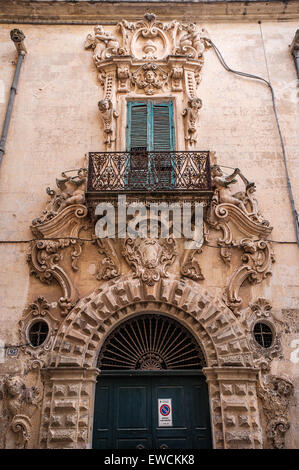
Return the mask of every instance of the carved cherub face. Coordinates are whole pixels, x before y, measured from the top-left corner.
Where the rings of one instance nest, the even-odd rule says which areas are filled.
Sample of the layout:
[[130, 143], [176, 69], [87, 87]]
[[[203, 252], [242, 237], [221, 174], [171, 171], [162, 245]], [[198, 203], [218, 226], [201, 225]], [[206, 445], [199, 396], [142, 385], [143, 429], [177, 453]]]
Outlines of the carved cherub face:
[[98, 102], [98, 107], [101, 112], [103, 112], [107, 111], [110, 107], [110, 101], [106, 99], [102, 100]]
[[202, 107], [202, 103], [201, 99], [197, 98], [195, 98], [189, 101], [190, 105], [191, 108], [200, 109]]
[[99, 25], [98, 25], [94, 27], [94, 31], [95, 35], [100, 34], [98, 35], [102, 35], [104, 32], [103, 26]]
[[293, 387], [291, 383], [285, 380], [276, 380], [275, 382], [275, 386], [276, 384], [278, 394], [282, 396], [288, 396], [291, 394], [292, 390]]
[[188, 25], [188, 29], [187, 29], [189, 33], [194, 33], [192, 32], [196, 31], [196, 25], [193, 23], [192, 23]]
[[223, 173], [221, 169], [218, 165], [213, 165], [211, 168], [211, 175], [214, 176], [223, 176]]
[[145, 79], [147, 83], [154, 83], [155, 79], [155, 73], [151, 70], [149, 70], [145, 72]]
[[6, 380], [6, 386], [8, 394], [12, 397], [17, 396], [21, 394], [23, 388], [23, 384], [21, 380], [19, 378], [15, 377], [8, 377]]

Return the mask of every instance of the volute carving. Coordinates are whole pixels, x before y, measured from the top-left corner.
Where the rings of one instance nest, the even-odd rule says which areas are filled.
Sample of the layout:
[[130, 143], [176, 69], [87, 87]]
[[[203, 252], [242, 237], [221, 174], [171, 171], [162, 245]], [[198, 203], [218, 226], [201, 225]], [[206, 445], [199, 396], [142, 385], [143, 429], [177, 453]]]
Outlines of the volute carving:
[[205, 279], [204, 278], [199, 263], [196, 259], [195, 257], [196, 255], [201, 253], [203, 249], [199, 248], [201, 249], [197, 249], [185, 250], [185, 251], [181, 265], [181, 274], [186, 277], [188, 277], [196, 281]]
[[177, 254], [175, 240], [172, 238], [165, 239], [145, 238], [135, 238], [137, 239], [128, 238], [124, 241], [122, 253], [128, 263], [132, 268], [134, 272], [134, 277], [138, 277], [146, 284], [151, 285], [163, 278], [168, 276], [167, 268], [175, 261]]
[[110, 239], [96, 239], [96, 243], [99, 254], [104, 255], [104, 258], [100, 261], [97, 276], [97, 280], [109, 280], [117, 277], [121, 275], [119, 260], [116, 254], [115, 249], [113, 246], [113, 241]]
[[269, 242], [264, 240], [256, 241], [248, 238], [241, 240], [240, 245], [244, 252], [241, 258], [243, 264], [235, 270], [229, 281], [223, 298], [227, 305], [234, 310], [239, 308], [242, 303], [242, 298], [239, 297], [239, 290], [244, 281], [247, 279], [250, 283], [255, 284], [261, 283], [263, 280], [272, 275], [271, 268], [272, 268], [272, 264], [275, 260], [274, 255]]
[[[253, 284], [259, 283], [271, 275], [272, 264], [275, 260], [270, 241], [265, 240], [272, 231], [268, 221], [264, 219], [259, 210], [257, 200], [255, 196], [256, 187], [254, 183], [248, 181], [237, 167], [232, 174], [225, 176], [219, 165], [213, 165], [211, 168], [212, 184], [214, 188], [214, 193], [206, 220], [209, 226], [213, 229], [222, 231], [222, 235], [217, 241], [220, 248], [220, 256], [228, 266], [232, 257], [231, 247], [240, 247], [242, 265], [237, 267], [230, 278], [223, 297], [227, 305], [235, 311], [242, 305], [242, 300], [239, 296], [239, 289], [246, 279]], [[236, 193], [232, 193], [230, 186], [237, 182], [235, 181], [238, 174], [245, 186], [245, 191], [240, 191]]]
[[285, 434], [290, 426], [288, 409], [292, 395], [293, 395], [294, 389], [293, 383], [287, 378], [270, 375], [267, 383], [258, 383], [258, 395], [261, 399], [264, 413], [267, 421], [266, 434], [271, 444], [274, 449], [281, 449], [285, 448]]
[[28, 388], [21, 377], [17, 376], [5, 375], [0, 382], [0, 399], [2, 402], [2, 414], [0, 438], [0, 448], [7, 448], [7, 438], [9, 433], [12, 432], [15, 437], [15, 447], [21, 449], [27, 448], [30, 437], [31, 423], [31, 419], [37, 407], [40, 400], [40, 391], [35, 387]]
[[77, 262], [82, 251], [83, 241], [78, 240], [80, 231], [87, 228], [87, 218], [88, 210], [84, 204], [85, 200], [85, 193], [86, 169], [75, 170], [75, 175], [71, 176], [67, 176], [67, 172], [62, 173], [63, 178], [55, 180], [59, 191], [57, 192], [48, 188], [47, 191], [51, 198], [42, 214], [42, 216], [32, 221], [31, 231], [39, 240], [32, 242], [30, 250], [28, 254], [27, 259], [31, 269], [30, 273], [35, 275], [41, 282], [49, 284], [56, 279], [62, 290], [62, 295], [58, 302], [62, 310], [62, 314], [66, 314], [79, 297], [70, 277], [60, 263], [63, 259], [63, 250], [68, 247], [72, 247], [70, 257], [72, 270], [77, 272], [78, 268]]

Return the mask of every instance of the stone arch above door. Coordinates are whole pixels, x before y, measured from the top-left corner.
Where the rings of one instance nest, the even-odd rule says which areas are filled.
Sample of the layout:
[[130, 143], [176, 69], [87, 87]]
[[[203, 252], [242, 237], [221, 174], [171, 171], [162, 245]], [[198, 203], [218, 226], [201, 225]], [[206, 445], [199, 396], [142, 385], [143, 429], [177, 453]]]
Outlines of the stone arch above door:
[[229, 308], [220, 300], [211, 295], [208, 291], [190, 279], [182, 280], [171, 278], [161, 280], [150, 287], [138, 279], [130, 277], [123, 277], [117, 280], [111, 281], [82, 299], [78, 303], [65, 319], [59, 329], [51, 352], [50, 367], [95, 367], [99, 350], [104, 340], [115, 325], [121, 320], [134, 314], [158, 311], [163, 312], [179, 320], [198, 337], [205, 353], [208, 367], [221, 366], [238, 366], [253, 367], [252, 357], [244, 331], [238, 320]]

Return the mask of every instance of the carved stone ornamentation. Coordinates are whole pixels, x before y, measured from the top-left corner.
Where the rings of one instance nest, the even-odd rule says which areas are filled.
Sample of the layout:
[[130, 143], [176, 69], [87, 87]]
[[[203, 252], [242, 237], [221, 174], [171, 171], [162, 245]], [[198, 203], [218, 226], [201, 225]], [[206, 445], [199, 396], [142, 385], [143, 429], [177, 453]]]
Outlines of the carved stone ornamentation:
[[[56, 184], [59, 190], [58, 192], [49, 188], [45, 189], [47, 193], [51, 198], [47, 204], [47, 206], [40, 217], [33, 220], [32, 223], [31, 230], [35, 236], [41, 236], [40, 226], [54, 218], [64, 209], [69, 206], [76, 205], [82, 205], [85, 201], [85, 186], [87, 171], [84, 167], [77, 170], [66, 171], [61, 174], [62, 178], [56, 180]], [[67, 173], [76, 173], [72, 175], [67, 176]]]
[[183, 259], [181, 266], [181, 274], [186, 277], [188, 277], [196, 281], [205, 279], [204, 278], [200, 266], [197, 260], [194, 258], [196, 254], [200, 254], [202, 251], [202, 249], [197, 249], [193, 250], [186, 250]]
[[203, 29], [200, 31], [198, 27], [192, 23], [186, 26], [181, 24], [180, 29], [184, 31], [179, 40], [179, 45], [175, 50], [176, 55], [186, 55], [190, 58], [195, 59], [199, 59], [203, 54], [204, 50], [208, 47], [210, 47], [210, 43], [207, 37], [207, 32]]
[[62, 310], [62, 314], [66, 314], [74, 304], [78, 297], [77, 292], [70, 277], [62, 266], [63, 254], [64, 249], [71, 247], [70, 259], [73, 271], [77, 271], [78, 267], [77, 262], [82, 250], [83, 241], [78, 240], [80, 231], [87, 228], [86, 219], [88, 211], [84, 204], [85, 200], [85, 193], [86, 169], [76, 170], [75, 176], [67, 176], [66, 172], [62, 173], [63, 178], [56, 181], [59, 192], [54, 191], [48, 188], [47, 191], [51, 198], [41, 217], [33, 220], [31, 230], [39, 240], [32, 242], [29, 254], [28, 253], [27, 260], [31, 268], [31, 274], [34, 274], [43, 283], [49, 284], [55, 279], [61, 287], [62, 291], [62, 296], [58, 302]]
[[163, 277], [168, 277], [167, 268], [175, 261], [177, 254], [175, 242], [174, 238], [163, 239], [145, 238], [147, 239], [135, 238], [137, 239], [127, 238], [124, 242], [122, 253], [128, 263], [132, 266], [134, 273], [134, 277], [140, 277], [142, 281], [149, 285], [153, 285]]
[[174, 66], [172, 69], [170, 76], [171, 78], [172, 87], [172, 91], [177, 92], [182, 91], [182, 81], [184, 74], [184, 72], [183, 67]]
[[272, 268], [272, 264], [275, 260], [274, 255], [269, 242], [264, 240], [257, 241], [248, 238], [241, 240], [240, 245], [244, 253], [241, 258], [243, 264], [235, 270], [230, 279], [223, 298], [229, 307], [234, 310], [239, 308], [242, 303], [242, 298], [239, 297], [239, 290], [244, 281], [247, 280], [253, 284], [261, 283], [263, 280], [272, 275], [271, 268]]
[[130, 90], [130, 72], [128, 66], [117, 67], [118, 88], [118, 92], [129, 92]]
[[96, 243], [99, 254], [104, 255], [104, 258], [100, 261], [97, 276], [97, 280], [109, 280], [114, 278], [120, 276], [120, 271], [119, 260], [116, 254], [115, 250], [113, 246], [113, 241], [110, 239], [97, 239]]
[[93, 59], [96, 66], [103, 60], [107, 59], [115, 55], [119, 55], [123, 53], [123, 51], [120, 47], [119, 42], [115, 36], [109, 32], [105, 31], [102, 25], [98, 25], [94, 27], [94, 34], [89, 34], [87, 37], [84, 45], [85, 49], [93, 49]]
[[115, 133], [115, 119], [119, 117], [119, 114], [114, 110], [112, 101], [106, 98], [98, 102], [98, 106], [100, 113], [104, 126], [104, 133], [106, 136], [105, 144], [109, 146], [116, 140]]
[[[284, 326], [284, 322], [276, 315], [272, 311], [272, 305], [266, 298], [259, 298], [254, 302], [250, 303], [248, 307], [238, 313], [240, 317], [240, 320], [246, 329], [248, 335], [250, 347], [253, 352], [253, 355], [256, 366], [260, 368], [262, 373], [269, 372], [272, 359], [275, 358], [283, 359], [281, 341], [281, 336]], [[271, 330], [272, 334], [272, 344], [264, 347], [256, 341], [254, 333], [254, 328], [257, 322], [265, 323]]]
[[192, 24], [184, 24], [175, 20], [168, 23], [159, 21], [154, 13], [146, 13], [140, 21], [130, 22], [124, 19], [119, 22], [116, 28], [110, 27], [109, 30], [100, 25], [94, 27], [94, 32], [88, 35], [85, 42], [85, 49], [92, 50], [94, 63], [98, 73], [98, 78], [104, 89], [102, 99], [99, 106], [104, 123], [105, 144], [110, 147], [116, 140], [115, 124], [116, 120], [120, 93], [128, 93], [143, 94], [150, 96], [163, 92], [184, 92], [186, 101], [191, 100], [186, 111], [186, 140], [191, 145], [195, 144], [198, 108], [202, 106], [196, 92], [201, 79], [201, 70], [204, 62], [203, 53], [210, 45], [206, 31]]
[[199, 115], [199, 111], [202, 106], [202, 100], [198, 98], [194, 98], [188, 101], [188, 107], [184, 108], [183, 114], [185, 121], [185, 140], [191, 146], [197, 142], [197, 123]]
[[[228, 176], [224, 176], [223, 172], [218, 165], [213, 165], [211, 168], [212, 184], [215, 189], [213, 200], [213, 205], [217, 207], [216, 211], [216, 216], [224, 219], [227, 215], [226, 211], [230, 209], [225, 205], [235, 206], [253, 222], [258, 226], [250, 225], [251, 232], [248, 233], [248, 229], [244, 234], [251, 234], [257, 236], [268, 235], [272, 229], [269, 225], [269, 221], [265, 220], [259, 211], [257, 201], [254, 195], [256, 188], [255, 183], [249, 182], [237, 167], [232, 174]], [[230, 186], [236, 182], [235, 176], [239, 175], [245, 185], [245, 192], [241, 191], [233, 194], [231, 190]]]
[[139, 89], [143, 89], [146, 95], [154, 95], [155, 91], [163, 88], [166, 83], [168, 79], [168, 73], [161, 68], [157, 65], [153, 63], [148, 63], [150, 64], [145, 64], [138, 68], [132, 75], [132, 81]]
[[0, 434], [1, 438], [0, 444], [0, 448], [6, 448], [7, 444], [7, 439], [10, 432], [15, 438], [15, 444], [16, 448], [23, 449], [28, 447], [28, 442], [30, 438], [31, 420], [33, 414], [37, 407], [40, 400], [40, 391], [35, 387], [28, 388], [20, 377], [8, 375], [3, 377], [0, 383], [0, 397], [3, 406], [2, 411], [1, 430]]
[[[222, 235], [217, 241], [220, 248], [220, 256], [228, 266], [232, 257], [231, 247], [239, 247], [241, 251], [242, 266], [237, 267], [230, 278], [223, 298], [229, 307], [236, 311], [242, 304], [242, 300], [239, 296], [239, 290], [245, 279], [253, 284], [259, 283], [271, 275], [272, 264], [275, 260], [270, 241], [265, 240], [272, 230], [268, 221], [264, 219], [259, 210], [257, 201], [254, 195], [256, 189], [255, 184], [247, 180], [237, 167], [232, 174], [225, 176], [219, 165], [215, 165], [211, 167], [212, 184], [215, 190], [206, 220], [208, 226], [215, 230], [221, 230]], [[236, 180], [238, 174], [245, 185], [245, 190], [233, 194], [230, 187]]]
[[[52, 346], [59, 324], [59, 320], [51, 313], [52, 307], [43, 296], [39, 296], [33, 303], [29, 304], [25, 310], [19, 323], [19, 336], [21, 344], [22, 344], [21, 349], [28, 358], [26, 362], [25, 369], [26, 374], [29, 370], [43, 367], [46, 363], [48, 353]], [[30, 343], [28, 335], [28, 330], [31, 325], [38, 321], [46, 322], [48, 329], [48, 333], [44, 342], [40, 345], [35, 347]]]
[[290, 426], [288, 409], [292, 395], [293, 395], [294, 389], [293, 383], [287, 378], [270, 375], [267, 383], [258, 383], [258, 395], [261, 399], [264, 413], [267, 421], [266, 434], [271, 444], [274, 449], [281, 449], [285, 448], [285, 434]]

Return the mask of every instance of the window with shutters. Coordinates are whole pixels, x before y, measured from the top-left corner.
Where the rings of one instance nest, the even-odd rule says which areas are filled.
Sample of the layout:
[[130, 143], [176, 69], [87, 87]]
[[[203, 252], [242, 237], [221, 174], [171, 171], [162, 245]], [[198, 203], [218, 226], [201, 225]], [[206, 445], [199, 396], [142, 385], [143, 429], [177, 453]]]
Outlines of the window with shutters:
[[174, 155], [170, 152], [174, 151], [174, 134], [173, 105], [172, 101], [158, 102], [152, 100], [148, 100], [143, 102], [128, 102], [127, 129], [127, 151], [130, 152], [130, 169], [128, 173], [127, 186], [133, 189], [145, 189], [154, 183], [158, 177], [160, 185], [171, 188], [175, 185], [175, 168]]

